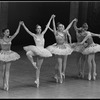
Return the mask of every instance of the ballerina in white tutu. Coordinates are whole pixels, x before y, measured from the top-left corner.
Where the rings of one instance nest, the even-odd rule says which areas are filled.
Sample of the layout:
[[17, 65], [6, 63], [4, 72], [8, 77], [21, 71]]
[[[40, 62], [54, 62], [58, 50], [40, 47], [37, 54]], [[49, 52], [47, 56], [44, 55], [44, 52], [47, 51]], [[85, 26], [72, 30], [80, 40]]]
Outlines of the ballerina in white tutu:
[[[33, 33], [29, 31], [27, 27], [26, 27], [24, 23], [22, 24], [25, 29], [34, 39], [36, 46], [32, 45], [25, 46], [23, 47], [24, 49], [27, 53], [26, 54], [28, 58], [31, 62], [35, 68], [36, 70], [36, 79], [35, 84], [36, 82], [37, 87], [39, 87], [39, 81], [40, 71], [43, 61], [43, 59], [47, 57], [51, 57], [53, 55], [49, 52], [51, 51], [49, 51], [45, 48], [44, 47], [45, 43], [44, 36], [46, 32], [49, 27], [51, 21], [54, 16], [52, 15], [44, 31], [42, 33], [41, 30], [41, 26], [39, 25], [36, 26], [36, 34]], [[36, 56], [37, 57], [37, 61], [35, 62], [33, 58], [33, 56]]]
[[[57, 57], [58, 62], [55, 67], [55, 76], [56, 82], [58, 82], [62, 83], [63, 81], [63, 77], [65, 80], [65, 73], [67, 60], [67, 56], [71, 54], [73, 51], [73, 50], [70, 45], [71, 43], [71, 37], [69, 33], [69, 29], [75, 20], [75, 19], [68, 25], [66, 29], [65, 29], [63, 24], [59, 23], [56, 31], [55, 21], [53, 17], [53, 26], [54, 30], [53, 30], [49, 27], [50, 30], [54, 33], [56, 41], [56, 43], [52, 45], [47, 47], [47, 48], [51, 53], [55, 55], [55, 57]], [[69, 45], [68, 42], [67, 35], [68, 35], [70, 43]]]
[[84, 78], [84, 70], [83, 70], [85, 65], [86, 57], [87, 56], [82, 54], [82, 50], [87, 46], [87, 43], [82, 44], [82, 45], [78, 43], [82, 42], [85, 37], [86, 36], [82, 35], [82, 27], [78, 28], [77, 25], [78, 20], [76, 18], [76, 21], [74, 23], [74, 28], [76, 32], [76, 35], [77, 43], [73, 43], [72, 46], [73, 47], [75, 52], [77, 52], [77, 58], [78, 70], [78, 74], [79, 72], [78, 77], [80, 77]]
[[96, 52], [100, 52], [100, 45], [95, 43], [94, 42], [92, 36], [96, 36], [100, 38], [100, 35], [98, 34], [97, 34], [87, 31], [88, 27], [87, 23], [84, 23], [83, 25], [82, 32], [82, 36], [83, 34], [85, 36], [84, 40], [79, 44], [84, 44], [86, 41], [88, 44], [88, 46], [84, 49], [82, 53], [83, 53], [83, 54], [88, 56], [87, 60], [89, 67], [88, 80], [91, 80], [92, 76], [91, 77], [92, 71], [92, 66], [93, 68], [93, 78], [95, 81], [97, 73], [96, 72], [96, 67], [95, 58], [95, 54]]
[[10, 33], [9, 29], [7, 29], [3, 30], [3, 36], [4, 34], [3, 38], [0, 39], [1, 50], [0, 53], [0, 61], [2, 62], [3, 66], [3, 86], [4, 90], [8, 91], [9, 89], [9, 78], [10, 72], [9, 74], [10, 70], [11, 62], [14, 61], [18, 60], [20, 57], [21, 56], [17, 53], [11, 50], [11, 44], [13, 43], [11, 43], [14, 38], [16, 37], [19, 32], [21, 24], [21, 22], [20, 22], [18, 27], [14, 35], [10, 36], [9, 37]]

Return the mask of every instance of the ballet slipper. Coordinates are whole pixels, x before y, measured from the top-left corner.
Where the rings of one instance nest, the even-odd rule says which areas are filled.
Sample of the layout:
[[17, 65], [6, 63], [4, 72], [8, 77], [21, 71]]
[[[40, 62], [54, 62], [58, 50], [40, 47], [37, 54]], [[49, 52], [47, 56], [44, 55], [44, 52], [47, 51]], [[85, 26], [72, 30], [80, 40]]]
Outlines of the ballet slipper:
[[34, 62], [32, 63], [36, 70], [37, 69], [38, 69], [36, 65], [36, 62]]
[[96, 79], [97, 74], [95, 73], [93, 73], [93, 80], [97, 80]]
[[59, 79], [60, 83], [63, 83], [63, 78], [61, 73], [61, 77]]
[[4, 90], [8, 91], [9, 89], [9, 85], [8, 87], [5, 83], [4, 88]]
[[39, 86], [39, 80], [36, 80], [35, 83], [37, 85], [37, 89]]
[[66, 74], [62, 73], [63, 78], [65, 79], [65, 75]]
[[88, 80], [91, 80], [91, 74], [88, 75]]
[[56, 79], [56, 83], [58, 83], [58, 76], [56, 75], [53, 77]]
[[4, 91], [6, 88], [6, 84], [4, 84], [3, 87]]
[[63, 82], [62, 78], [61, 80], [60, 78], [60, 84], [64, 83]]
[[63, 80], [64, 79], [60, 78], [60, 82], [62, 85], [63, 81]]
[[8, 91], [9, 89], [8, 85], [5, 90]]

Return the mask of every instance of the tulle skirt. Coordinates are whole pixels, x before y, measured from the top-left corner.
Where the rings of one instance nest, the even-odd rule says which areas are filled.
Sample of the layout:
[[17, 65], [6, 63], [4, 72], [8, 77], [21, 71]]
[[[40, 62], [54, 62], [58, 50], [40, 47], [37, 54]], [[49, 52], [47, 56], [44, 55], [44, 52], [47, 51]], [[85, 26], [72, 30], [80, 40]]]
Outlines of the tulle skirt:
[[47, 47], [47, 48], [52, 54], [59, 55], [70, 55], [73, 51], [73, 50], [69, 44], [65, 43], [63, 45], [59, 45], [56, 43], [54, 44]]
[[81, 44], [77, 43], [73, 43], [72, 45], [71, 43], [71, 47], [75, 50], [73, 51], [82, 53], [87, 46], [87, 43]]
[[93, 53], [100, 52], [100, 45], [98, 44], [93, 43], [93, 44], [90, 45], [86, 48], [85, 49], [82, 53], [84, 54], [88, 54]]
[[6, 62], [18, 60], [20, 57], [21, 56], [17, 53], [11, 50], [7, 51], [1, 50], [0, 53], [0, 61], [2, 61]]
[[27, 46], [24, 46], [23, 48], [26, 52], [31, 51], [36, 55], [40, 56], [41, 57], [51, 57], [53, 55], [49, 52], [51, 51], [49, 51], [43, 47], [31, 45]]

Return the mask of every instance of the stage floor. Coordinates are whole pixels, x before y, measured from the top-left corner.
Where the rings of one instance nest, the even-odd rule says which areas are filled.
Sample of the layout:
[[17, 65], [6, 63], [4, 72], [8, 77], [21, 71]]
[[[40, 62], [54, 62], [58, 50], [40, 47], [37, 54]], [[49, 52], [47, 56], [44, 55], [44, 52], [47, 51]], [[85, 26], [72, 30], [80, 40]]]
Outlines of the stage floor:
[[4, 91], [2, 88], [2, 65], [0, 68], [0, 98], [100, 98], [100, 61], [100, 53], [97, 53], [96, 55], [97, 73], [97, 80], [95, 81], [92, 80], [90, 81], [87, 80], [87, 73], [88, 67], [86, 66], [85, 74], [86, 73], [85, 79], [81, 79], [77, 77], [78, 71], [77, 65], [76, 63], [77, 53], [71, 53], [73, 54], [68, 57], [68, 62], [66, 70], [66, 77], [65, 82], [61, 83], [63, 84], [56, 83], [54, 77], [53, 79], [54, 74], [55, 58], [53, 57], [49, 58], [44, 60], [41, 70], [40, 81], [40, 87], [38, 88], [37, 89], [34, 83], [35, 79], [35, 70], [34, 68], [27, 58], [24, 51], [23, 50], [19, 50], [17, 51], [21, 56], [21, 58], [19, 60], [12, 63], [10, 71], [10, 88], [8, 92]]

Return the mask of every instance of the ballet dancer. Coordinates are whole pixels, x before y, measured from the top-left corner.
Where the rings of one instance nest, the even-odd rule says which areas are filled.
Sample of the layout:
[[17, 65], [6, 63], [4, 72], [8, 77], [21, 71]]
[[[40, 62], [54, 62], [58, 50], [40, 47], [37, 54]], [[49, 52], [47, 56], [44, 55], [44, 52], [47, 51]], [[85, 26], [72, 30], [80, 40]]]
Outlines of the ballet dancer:
[[84, 55], [83, 56], [82, 51], [87, 45], [87, 43], [85, 43], [81, 45], [78, 43], [82, 42], [82, 40], [86, 37], [81, 34], [82, 32], [82, 27], [78, 28], [77, 25], [78, 19], [76, 19], [76, 21], [74, 23], [74, 28], [76, 32], [76, 35], [77, 43], [73, 43], [72, 46], [74, 49], [75, 52], [76, 50], [77, 54], [77, 62], [78, 66], [77, 64], [78, 68], [78, 77], [80, 77], [84, 78], [84, 74], [83, 69], [85, 65], [86, 61], [86, 55]]
[[88, 26], [86, 22], [85, 24], [84, 22], [82, 30], [83, 31], [82, 34], [83, 35], [85, 36], [84, 40], [79, 44], [82, 44], [86, 42], [88, 43], [87, 47], [84, 49], [82, 53], [85, 55], [87, 55], [87, 60], [89, 68], [88, 76], [88, 80], [91, 80], [92, 76], [91, 77], [92, 71], [92, 67], [93, 69], [93, 80], [96, 80], [96, 74], [97, 76], [96, 69], [95, 56], [95, 54], [96, 52], [100, 52], [100, 45], [95, 43], [94, 42], [92, 36], [96, 36], [100, 38], [100, 35], [98, 34], [93, 33], [89, 31], [86, 30], [88, 30]]
[[9, 29], [4, 29], [2, 30], [3, 34], [3, 36], [0, 40], [1, 49], [0, 54], [0, 61], [2, 62], [3, 68], [3, 89], [7, 91], [9, 90], [9, 80], [10, 72], [10, 68], [12, 61], [15, 61], [19, 59], [20, 57], [21, 56], [17, 53], [11, 50], [11, 48], [12, 40], [16, 37], [19, 32], [21, 24], [21, 22], [19, 22], [19, 25], [15, 33], [13, 34], [15, 35], [10, 36], [10, 32]]
[[[34, 39], [36, 46], [32, 45], [24, 46], [23, 48], [26, 52], [26, 54], [28, 58], [35, 68], [36, 70], [36, 77], [35, 84], [37, 85], [37, 89], [39, 87], [39, 83], [40, 71], [44, 58], [49, 57], [51, 57], [53, 55], [49, 52], [51, 51], [48, 51], [45, 47], [44, 49], [45, 41], [44, 36], [46, 32], [49, 27], [51, 21], [54, 16], [52, 15], [50, 19], [49, 20], [48, 24], [46, 26], [45, 30], [42, 32], [41, 33], [42, 30], [40, 25], [36, 25], [36, 34], [28, 30], [28, 29], [25, 25], [23, 21], [23, 24], [22, 24], [24, 28]], [[33, 56], [36, 56], [37, 57], [37, 61], [35, 62], [33, 58]]]
[[[58, 82], [62, 83], [63, 81], [64, 78], [65, 80], [65, 73], [67, 60], [67, 56], [71, 54], [73, 51], [73, 50], [70, 45], [71, 43], [71, 37], [69, 33], [69, 29], [75, 20], [75, 19], [68, 25], [66, 29], [65, 29], [63, 24], [59, 23], [58, 24], [57, 29], [56, 31], [55, 20], [53, 17], [53, 28], [52, 30], [49, 26], [49, 28], [54, 34], [56, 41], [57, 42], [52, 45], [47, 47], [48, 50], [53, 54], [54, 54], [57, 59], [58, 62], [57, 63], [55, 67], [55, 77], [57, 84]], [[70, 44], [68, 44], [67, 34], [69, 36], [69, 40]]]

